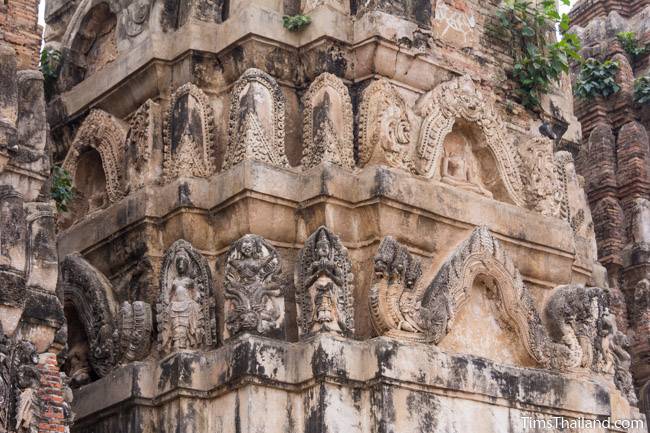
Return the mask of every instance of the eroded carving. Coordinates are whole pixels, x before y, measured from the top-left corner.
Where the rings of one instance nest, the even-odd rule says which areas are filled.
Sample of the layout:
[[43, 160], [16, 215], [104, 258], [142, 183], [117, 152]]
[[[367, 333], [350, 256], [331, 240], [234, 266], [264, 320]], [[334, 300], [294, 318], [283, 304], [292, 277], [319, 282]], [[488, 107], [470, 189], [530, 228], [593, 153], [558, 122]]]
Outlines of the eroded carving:
[[[533, 300], [519, 272], [501, 245], [485, 227], [478, 227], [454, 252], [441, 267], [433, 281], [427, 286], [420, 281], [421, 266], [418, 260], [403, 246], [390, 237], [384, 238], [375, 259], [375, 276], [370, 294], [371, 317], [374, 328], [379, 334], [415, 341], [439, 343], [452, 328], [457, 314], [467, 301], [473, 282], [479, 277], [483, 278], [501, 314], [515, 331], [529, 355], [541, 366], [565, 371], [578, 368], [592, 368], [592, 358], [582, 360], [587, 352], [593, 357], [594, 350], [585, 350], [581, 335], [587, 336], [591, 348], [595, 347], [600, 315], [597, 301], [592, 302], [595, 296], [602, 300], [602, 289], [594, 288], [584, 289], [589, 295], [584, 296], [573, 290], [558, 288], [545, 312], [556, 328], [550, 335], [540, 317]], [[584, 318], [576, 329], [572, 321], [577, 317]]]
[[133, 191], [142, 188], [145, 184], [148, 177], [155, 178], [156, 172], [155, 168], [150, 165], [156, 140], [156, 129], [159, 125], [159, 105], [151, 100], [147, 100], [132, 116], [129, 121], [130, 128], [127, 143], [125, 158], [125, 172], [127, 175], [129, 191]]
[[233, 337], [245, 332], [256, 333], [261, 335], [274, 336], [280, 335], [283, 331], [284, 321], [284, 296], [282, 284], [280, 280], [281, 268], [279, 255], [274, 247], [259, 235], [247, 234], [234, 243], [228, 252], [225, 271], [225, 293], [226, 329], [228, 337]]
[[484, 185], [480, 175], [479, 165], [476, 157], [472, 151], [472, 146], [468, 137], [461, 133], [455, 134], [451, 133], [444, 142], [444, 153], [442, 157], [441, 178], [441, 182], [485, 196], [492, 198], [493, 195]]
[[151, 7], [151, 0], [136, 0], [128, 4], [121, 14], [121, 20], [122, 26], [127, 36], [134, 37], [143, 32], [146, 27]]
[[359, 130], [359, 166], [374, 165], [386, 165], [414, 172], [415, 166], [410, 156], [411, 132], [411, 125], [406, 106], [404, 101], [387, 79], [381, 79], [372, 83], [364, 90], [360, 109]]
[[231, 96], [228, 142], [223, 168], [227, 169], [246, 159], [250, 159], [269, 163], [278, 166], [289, 167], [285, 152], [285, 99], [281, 89], [273, 77], [258, 69], [252, 68], [246, 71], [235, 84]]
[[40, 373], [37, 368], [38, 360], [38, 355], [33, 344], [24, 340], [15, 341], [4, 334], [0, 326], [0, 432], [32, 433], [38, 431], [40, 408], [37, 393], [40, 386]]
[[[89, 364], [96, 376], [103, 377], [118, 365], [143, 358], [148, 354], [147, 343], [151, 336], [151, 310], [149, 305], [143, 302], [136, 302], [130, 307], [123, 306], [123, 312], [119, 313], [112, 286], [106, 277], [78, 254], [67, 255], [60, 265], [59, 289], [64, 293], [66, 308], [74, 309], [80, 321], [87, 340], [75, 342], [70, 348], [71, 356], [70, 375], [73, 381], [80, 384], [86, 381], [89, 374], [86, 366]], [[124, 310], [130, 310], [133, 317], [129, 325], [124, 324], [129, 320], [125, 315]], [[134, 345], [138, 345], [138, 350], [129, 350]]]
[[474, 84], [470, 77], [462, 76], [441, 84], [431, 91], [421, 97], [416, 106], [416, 113], [424, 119], [421, 126], [417, 148], [418, 164], [418, 173], [431, 178], [440, 178], [445, 139], [459, 119], [471, 124], [477, 125], [485, 139], [483, 143], [476, 143], [486, 148], [494, 159], [502, 182], [511, 201], [519, 206], [525, 206], [518, 156], [512, 144], [506, 137], [506, 128], [489, 100]]
[[[89, 150], [93, 149], [97, 151], [101, 158], [101, 164], [105, 177], [105, 191], [110, 202], [116, 202], [124, 196], [123, 185], [122, 164], [128, 128], [122, 122], [106, 112], [98, 109], [93, 109], [84, 121], [79, 129], [64, 161], [63, 166], [71, 175], [78, 190], [83, 190], [77, 178], [77, 173], [81, 156]], [[95, 197], [86, 197], [91, 202]]]
[[182, 176], [208, 177], [214, 173], [214, 134], [215, 128], [214, 115], [208, 98], [203, 91], [192, 83], [186, 83], [177, 89], [172, 96], [170, 106], [165, 116], [164, 133], [163, 166], [166, 179], [170, 180]]
[[347, 87], [338, 77], [329, 73], [323, 73], [316, 78], [303, 98], [304, 111], [303, 116], [303, 139], [305, 144], [301, 163], [304, 169], [313, 167], [323, 162], [329, 162], [347, 168], [354, 168], [355, 164], [353, 150], [353, 117], [351, 101]]
[[186, 349], [190, 350], [213, 347], [217, 343], [216, 324], [211, 274], [206, 259], [188, 242], [182, 239], [177, 241], [167, 250], [161, 271], [160, 284], [161, 291], [157, 307], [158, 339], [160, 350], [164, 353], [168, 353]]
[[563, 188], [559, 178], [553, 152], [553, 140], [543, 137], [534, 137], [518, 148], [523, 166], [526, 167], [526, 175], [522, 177], [526, 195], [526, 201], [528, 208], [547, 216], [560, 218], [562, 214]]
[[299, 315], [299, 329], [301, 335], [307, 335], [319, 332], [331, 332], [348, 335], [354, 333], [353, 278], [351, 271], [351, 264], [347, 250], [342, 244], [338, 237], [325, 227], [320, 227], [305, 241], [305, 245], [300, 252], [294, 275]]

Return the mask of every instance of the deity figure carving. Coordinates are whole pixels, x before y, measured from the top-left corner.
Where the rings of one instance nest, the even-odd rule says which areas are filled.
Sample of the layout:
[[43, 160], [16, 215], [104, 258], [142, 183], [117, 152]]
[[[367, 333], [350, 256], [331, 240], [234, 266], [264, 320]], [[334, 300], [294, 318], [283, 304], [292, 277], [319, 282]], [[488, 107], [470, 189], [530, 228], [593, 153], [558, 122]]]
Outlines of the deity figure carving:
[[273, 77], [259, 69], [251, 68], [246, 71], [235, 84], [232, 92], [229, 123], [229, 140], [224, 162], [223, 168], [228, 169], [244, 160], [255, 160], [283, 167], [289, 166], [285, 151], [285, 99], [281, 89]]
[[14, 341], [3, 333], [0, 326], [0, 432], [33, 433], [37, 432], [38, 417], [40, 410], [39, 400], [37, 394], [40, 384], [40, 374], [37, 368], [39, 360], [34, 344], [24, 340]]
[[231, 338], [245, 332], [255, 333], [268, 336], [278, 336], [282, 334], [284, 323], [284, 303], [282, 283], [279, 278], [281, 271], [280, 260], [277, 252], [274, 247], [261, 237], [253, 234], [247, 234], [234, 243], [227, 254], [225, 273], [225, 302], [227, 338]]
[[121, 17], [122, 26], [126, 34], [130, 37], [134, 37], [142, 33], [146, 26], [146, 22], [149, 17], [149, 14], [151, 6], [151, 0], [136, 0], [129, 3], [127, 7], [123, 11]]
[[38, 432], [37, 424], [38, 420], [34, 413], [38, 413], [39, 407], [37, 392], [40, 385], [40, 374], [36, 367], [38, 363], [38, 356], [34, 347], [30, 342], [19, 342], [18, 354], [16, 358], [18, 362], [17, 373], [17, 386], [20, 391], [16, 398], [15, 431], [18, 433], [34, 433]]
[[536, 137], [527, 141], [524, 145], [519, 147], [519, 152], [523, 165], [527, 168], [526, 175], [522, 177], [526, 193], [526, 199], [528, 208], [536, 211], [546, 216], [560, 218], [562, 213], [563, 189], [558, 174], [553, 152], [554, 141], [545, 137]]
[[442, 159], [441, 176], [441, 182], [485, 196], [492, 198], [492, 194], [484, 185], [481, 179], [478, 162], [472, 151], [472, 146], [467, 137], [463, 134], [456, 134], [452, 133], [447, 138], [444, 148], [444, 154]]
[[632, 362], [632, 358], [628, 350], [630, 346], [630, 340], [624, 333], [618, 330], [615, 317], [606, 306], [600, 319], [599, 334], [601, 341], [600, 353], [603, 357], [600, 367], [600, 371], [614, 375], [614, 382], [616, 386], [632, 405], [636, 405], [638, 401], [635, 393], [634, 384], [630, 369]]
[[347, 249], [341, 243], [339, 238], [328, 229], [323, 226], [318, 229], [306, 240], [304, 248], [300, 252], [294, 275], [299, 313], [299, 329], [301, 336], [322, 332], [330, 332], [348, 335], [354, 333], [353, 286], [353, 275], [351, 271], [351, 262], [348, 256]]
[[214, 316], [210, 270], [204, 257], [197, 252], [187, 241], [177, 240], [166, 253], [161, 273], [161, 292], [157, 306], [158, 337], [160, 350], [164, 353], [169, 353], [181, 350], [193, 350], [212, 346], [215, 341], [216, 322]]
[[405, 102], [388, 80], [381, 79], [372, 83], [364, 90], [360, 110], [359, 133], [359, 162], [361, 166], [382, 164], [414, 172], [415, 167], [411, 158], [411, 124]]
[[125, 167], [124, 171], [127, 177], [128, 187], [131, 192], [144, 187], [145, 183], [160, 179], [162, 165], [156, 152], [154, 159], [154, 150], [160, 143], [160, 106], [149, 99], [137, 109], [129, 119], [129, 130], [124, 161]]
[[303, 98], [304, 111], [303, 136], [305, 143], [301, 164], [305, 170], [324, 162], [329, 162], [347, 168], [354, 168], [355, 164], [353, 150], [353, 118], [351, 101], [347, 87], [339, 78], [332, 74], [324, 73], [316, 78]]

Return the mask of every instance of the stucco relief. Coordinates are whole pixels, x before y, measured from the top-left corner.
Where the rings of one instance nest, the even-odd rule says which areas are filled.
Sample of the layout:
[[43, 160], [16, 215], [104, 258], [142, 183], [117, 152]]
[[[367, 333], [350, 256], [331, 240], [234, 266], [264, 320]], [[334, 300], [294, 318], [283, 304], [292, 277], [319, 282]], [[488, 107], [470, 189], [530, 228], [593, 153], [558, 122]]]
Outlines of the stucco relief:
[[[93, 109], [84, 121], [79, 129], [63, 163], [63, 167], [71, 174], [72, 179], [76, 180], [80, 157], [91, 148], [99, 153], [106, 181], [105, 186], [108, 199], [111, 203], [120, 200], [124, 195], [122, 165], [128, 128], [124, 123], [107, 112], [97, 109]], [[88, 197], [89, 201], [93, 197]], [[79, 185], [75, 185], [79, 189]]]
[[[69, 348], [74, 370], [70, 371], [72, 380], [81, 383], [89, 379], [91, 371], [99, 377], [103, 377], [116, 367], [131, 361], [142, 359], [148, 355], [150, 344], [152, 323], [150, 306], [142, 301], [127, 302], [119, 309], [111, 284], [103, 274], [77, 253], [65, 257], [61, 264], [60, 271], [59, 289], [64, 295], [66, 309], [73, 309], [81, 323], [86, 340], [83, 344], [75, 345]], [[79, 375], [88, 376], [82, 380]]]
[[415, 167], [411, 155], [411, 141], [412, 127], [406, 103], [389, 81], [383, 78], [371, 83], [363, 92], [361, 105], [359, 109], [359, 149], [358, 160], [361, 167], [369, 165], [382, 165], [403, 169], [409, 172], [415, 172]]
[[216, 317], [211, 273], [206, 260], [189, 242], [181, 239], [176, 242], [166, 251], [160, 275], [160, 294], [156, 307], [159, 349], [164, 355], [181, 350], [207, 349], [215, 346], [217, 342], [216, 327]]
[[352, 266], [347, 250], [342, 244], [339, 238], [327, 228], [323, 226], [318, 229], [306, 240], [297, 260], [294, 275], [297, 303], [299, 314], [299, 333], [303, 336], [321, 332], [330, 332], [341, 334], [350, 335], [354, 333], [354, 293]]
[[231, 94], [228, 142], [223, 169], [228, 169], [244, 160], [255, 160], [283, 167], [289, 166], [285, 151], [285, 99], [281, 89], [273, 77], [259, 69], [251, 68], [246, 71], [235, 84]]
[[313, 81], [303, 99], [304, 110], [303, 115], [303, 133], [304, 149], [301, 163], [304, 169], [313, 167], [323, 162], [328, 162], [350, 169], [355, 167], [353, 144], [353, 120], [352, 105], [348, 90], [342, 80], [331, 73], [323, 73]]
[[280, 258], [275, 248], [263, 238], [257, 235], [247, 234], [234, 243], [228, 251], [226, 262], [224, 287], [225, 293], [225, 307], [226, 338], [232, 338], [244, 333], [251, 333], [268, 336], [277, 336], [283, 333], [285, 311], [284, 306], [284, 291], [283, 282], [280, 277], [281, 271]]
[[[470, 77], [463, 76], [443, 83], [421, 97], [416, 104], [415, 111], [423, 120], [417, 144], [418, 172], [426, 177], [438, 179], [451, 176], [443, 176], [441, 160], [447, 166], [450, 155], [445, 146], [446, 137], [452, 132], [456, 123], [461, 121], [470, 126], [475, 126], [480, 132], [484, 142], [473, 143], [470, 149], [475, 152], [484, 148], [494, 160], [500, 179], [507, 193], [507, 198], [515, 204], [522, 207], [526, 205], [521, 177], [518, 155], [506, 131], [506, 127], [496, 112], [492, 103], [476, 86]], [[455, 178], [466, 185], [475, 185], [481, 192], [484, 188], [477, 184], [476, 174], [471, 174], [467, 166], [471, 165], [467, 149], [456, 157], [463, 159], [463, 164]]]
[[[478, 227], [453, 253], [442, 265], [432, 282], [428, 285], [421, 280], [421, 263], [405, 247], [390, 237], [384, 238], [375, 257], [375, 274], [370, 293], [370, 307], [372, 323], [377, 333], [400, 339], [439, 344], [454, 327], [456, 317], [468, 301], [471, 287], [477, 279], [481, 280], [508, 326], [513, 328], [527, 352], [539, 366], [564, 371], [584, 369], [614, 374], [614, 361], [606, 366], [613, 353], [620, 353], [620, 336], [615, 329], [599, 333], [607, 321], [608, 309], [607, 290], [595, 287], [569, 286], [556, 288], [544, 311], [551, 327], [547, 329], [519, 272], [500, 243], [486, 227]], [[627, 380], [621, 375], [620, 383]], [[606, 335], [612, 336], [605, 342]]]
[[192, 83], [186, 83], [178, 88], [172, 95], [170, 105], [165, 115], [163, 133], [163, 164], [164, 176], [168, 181], [181, 176], [194, 177], [208, 177], [215, 172], [214, 161], [214, 140], [215, 124], [214, 115], [208, 98], [202, 90]]

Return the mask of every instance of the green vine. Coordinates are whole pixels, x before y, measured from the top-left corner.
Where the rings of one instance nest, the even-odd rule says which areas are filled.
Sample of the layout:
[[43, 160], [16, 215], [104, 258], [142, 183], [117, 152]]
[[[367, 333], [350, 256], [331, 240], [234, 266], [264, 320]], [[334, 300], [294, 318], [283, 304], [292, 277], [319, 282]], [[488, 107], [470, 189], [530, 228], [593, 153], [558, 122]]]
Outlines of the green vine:
[[[542, 95], [548, 94], [551, 84], [558, 81], [563, 74], [569, 72], [569, 59], [580, 61], [581, 57], [578, 53], [581, 43], [575, 34], [568, 33], [570, 21], [568, 14], [559, 14], [555, 0], [543, 0], [539, 3], [527, 0], [505, 0], [503, 5], [497, 13], [499, 24], [498, 32], [513, 44], [513, 54], [515, 61], [511, 76], [517, 85], [515, 92], [524, 106], [530, 109], [536, 109], [540, 107]], [[562, 34], [559, 41], [553, 43], [551, 36], [558, 26]], [[570, 0], [561, 0], [562, 4], [569, 5]]]
[[635, 80], [634, 91], [634, 98], [637, 103], [642, 104], [650, 104], [650, 75], [639, 78]]
[[634, 60], [635, 60], [647, 52], [647, 47], [640, 44], [634, 32], [621, 32], [617, 34], [617, 38], [620, 43], [627, 54]]
[[52, 197], [55, 201], [59, 211], [64, 212], [68, 211], [68, 206], [74, 197], [74, 189], [71, 174], [66, 170], [58, 166], [53, 166], [51, 175], [52, 183], [50, 191]]
[[40, 60], [40, 70], [44, 77], [44, 91], [46, 100], [50, 100], [54, 94], [56, 89], [56, 82], [58, 79], [61, 65], [62, 55], [59, 51], [49, 48], [44, 48], [41, 53]]
[[620, 86], [616, 83], [615, 78], [620, 66], [618, 62], [610, 60], [601, 63], [598, 59], [590, 58], [581, 64], [581, 69], [576, 84], [575, 94], [579, 97], [585, 99], [591, 99], [598, 96], [601, 96], [606, 98], [620, 91]]
[[306, 15], [298, 14], [299, 15], [287, 16], [283, 16], [283, 26], [288, 30], [293, 32], [302, 30], [303, 29], [312, 22], [311, 17]]

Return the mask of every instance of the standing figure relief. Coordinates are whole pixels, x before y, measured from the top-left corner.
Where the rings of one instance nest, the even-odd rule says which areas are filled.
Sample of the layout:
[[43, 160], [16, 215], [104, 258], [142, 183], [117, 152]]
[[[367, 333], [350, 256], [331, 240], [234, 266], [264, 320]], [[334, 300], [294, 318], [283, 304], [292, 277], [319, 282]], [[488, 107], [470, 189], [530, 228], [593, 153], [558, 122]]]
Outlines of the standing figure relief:
[[230, 249], [227, 256], [224, 287], [225, 293], [225, 306], [226, 338], [231, 338], [246, 332], [269, 336], [277, 335], [283, 332], [284, 320], [284, 303], [282, 283], [279, 278], [281, 271], [279, 256], [274, 247], [259, 235], [247, 234], [234, 243]]

